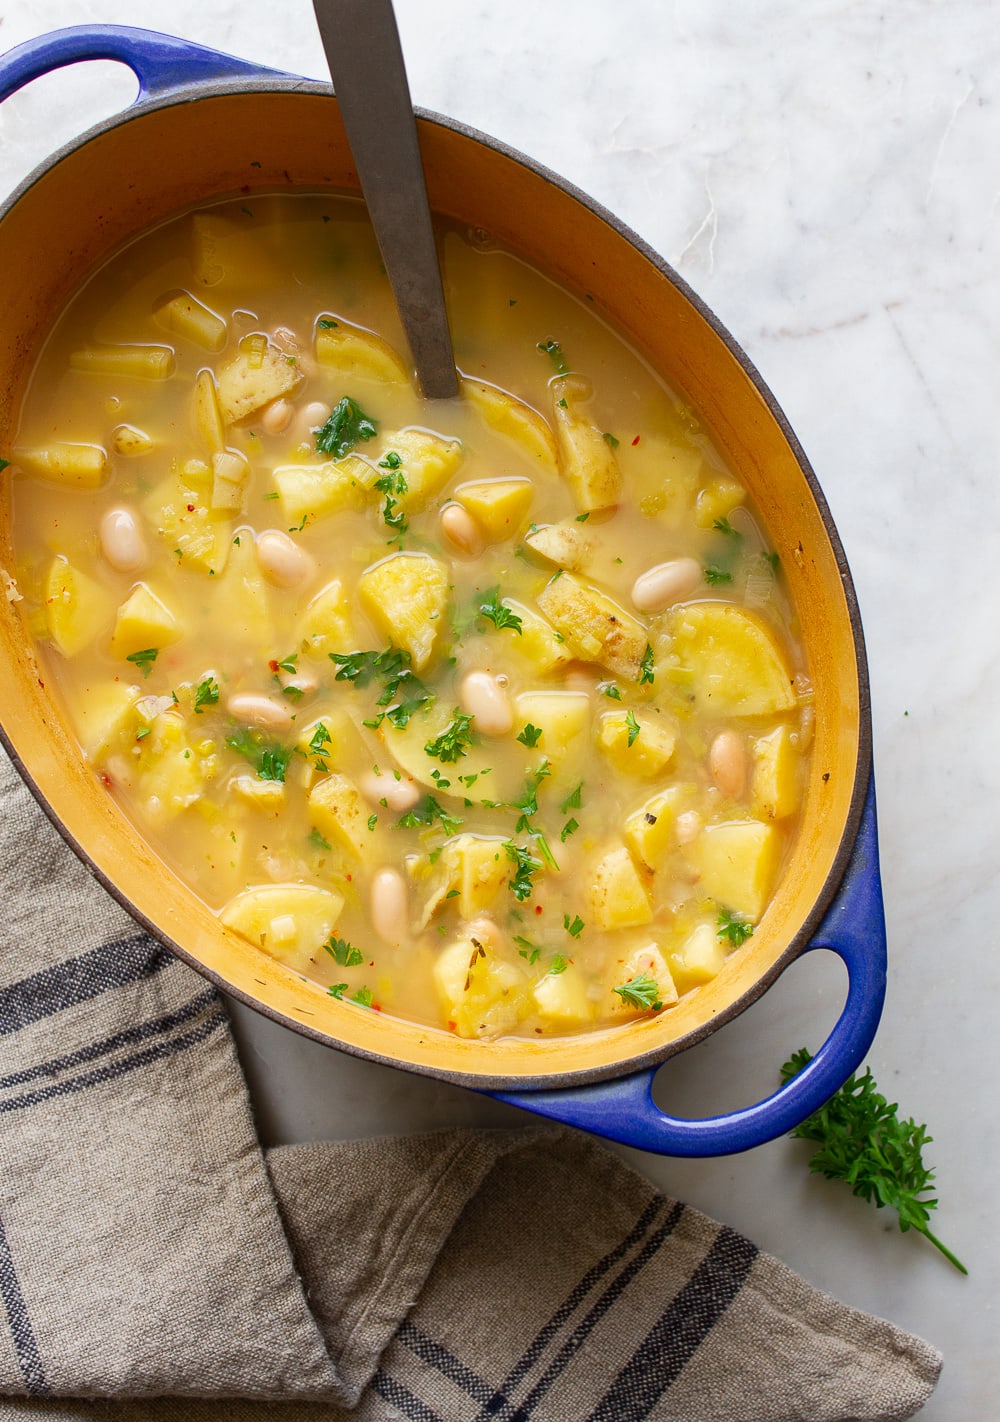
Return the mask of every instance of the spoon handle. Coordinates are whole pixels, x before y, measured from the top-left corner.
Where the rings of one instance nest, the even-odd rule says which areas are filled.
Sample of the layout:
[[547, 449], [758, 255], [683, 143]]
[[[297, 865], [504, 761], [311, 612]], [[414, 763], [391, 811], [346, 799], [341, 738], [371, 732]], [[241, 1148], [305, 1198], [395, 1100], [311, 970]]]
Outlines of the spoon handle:
[[318, 26], [358, 176], [425, 397], [447, 399], [459, 391], [415, 122], [392, 0], [313, 0]]

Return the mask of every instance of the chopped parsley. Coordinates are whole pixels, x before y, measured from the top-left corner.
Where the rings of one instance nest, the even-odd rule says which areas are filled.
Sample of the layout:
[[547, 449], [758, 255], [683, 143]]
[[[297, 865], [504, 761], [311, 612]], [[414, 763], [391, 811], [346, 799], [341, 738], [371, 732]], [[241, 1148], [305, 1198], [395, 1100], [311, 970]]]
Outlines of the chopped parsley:
[[373, 813], [368, 817], [367, 824], [369, 832], [373, 832], [376, 827], [378, 821], [378, 817], [377, 813]]
[[714, 529], [725, 536], [731, 537], [739, 540], [742, 536], [739, 531], [733, 527], [727, 518], [723, 517], [714, 520], [713, 525]]
[[563, 924], [564, 928], [572, 937], [577, 938], [585, 927], [585, 925], [578, 915], [571, 921], [568, 913], [564, 913]]
[[465, 755], [472, 743], [473, 737], [470, 728], [474, 718], [456, 707], [448, 726], [433, 740], [425, 744], [424, 749], [427, 755], [446, 763], [455, 762]]
[[654, 653], [651, 644], [647, 643], [641, 659], [638, 680], [639, 685], [646, 684], [653, 685], [655, 680], [654, 663]]
[[138, 669], [142, 670], [144, 677], [148, 676], [159, 654], [159, 648], [152, 647], [140, 650], [128, 655], [125, 659]]
[[323, 950], [330, 954], [340, 966], [350, 967], [358, 965], [364, 961], [364, 954], [346, 940], [331, 936], [322, 946]]
[[622, 700], [622, 694], [620, 689], [612, 682], [601, 684], [599, 688], [604, 696], [610, 699], [620, 701]]
[[0, 457], [0, 472], [1, 472], [10, 466], [10, 461], [4, 458]]
[[519, 955], [524, 958], [532, 965], [536, 962], [541, 955], [542, 949], [523, 936], [515, 936], [513, 941], [519, 945]]
[[754, 925], [741, 915], [731, 913], [725, 909], [719, 911], [717, 926], [717, 935], [720, 939], [727, 940], [732, 947], [739, 947], [754, 934]]
[[534, 856], [527, 847], [520, 846], [509, 840], [504, 842], [503, 848], [514, 866], [514, 873], [509, 883], [509, 888], [519, 902], [523, 902], [530, 897], [533, 890], [533, 876], [543, 868], [543, 862]]
[[581, 808], [582, 802], [582, 794], [583, 784], [582, 780], [560, 805], [560, 811], [565, 814], [572, 809], [577, 809]]
[[548, 969], [548, 975], [558, 975], [563, 973], [569, 965], [571, 960], [559, 954], [553, 956], [552, 960]]
[[579, 823], [576, 819], [571, 817], [564, 825], [560, 834], [561, 843], [565, 843], [569, 836], [576, 832], [579, 827]]
[[551, 762], [544, 758], [536, 770], [529, 772], [523, 793], [519, 799], [511, 802], [511, 808], [521, 811], [515, 829], [516, 834], [530, 830], [530, 817], [538, 813], [537, 792], [543, 780], [552, 774]]
[[501, 601], [499, 585], [488, 592], [485, 599], [479, 606], [479, 613], [494, 625], [498, 630], [508, 628], [522, 636], [522, 621], [519, 615], [509, 608]]
[[517, 741], [529, 748], [535, 748], [543, 732], [541, 728], [536, 727], [529, 722], [523, 728], [516, 738]]
[[321, 318], [317, 321], [317, 325], [320, 329], [327, 330], [337, 328], [339, 323], [335, 320], [327, 318]]
[[551, 338], [537, 344], [537, 349], [549, 356], [556, 374], [561, 375], [566, 375], [570, 373], [570, 368], [565, 358], [560, 344], [555, 339]]
[[218, 684], [213, 678], [209, 677], [199, 682], [195, 689], [193, 707], [195, 714], [201, 714], [206, 706], [216, 705], [219, 701], [220, 689]]
[[645, 1010], [657, 1011], [663, 1006], [659, 985], [655, 979], [648, 975], [641, 975], [613, 989], [621, 998], [623, 1003]]
[[332, 739], [326, 725], [319, 721], [308, 744], [308, 749], [319, 758], [316, 762], [316, 768], [323, 770], [327, 768], [326, 761], [329, 754], [327, 747]]
[[252, 762], [259, 779], [283, 783], [292, 751], [275, 742], [266, 742], [257, 734], [246, 728], [239, 728], [226, 739], [226, 744], [236, 752]]
[[398, 540], [407, 531], [409, 526], [399, 501], [408, 491], [408, 485], [405, 476], [401, 471], [402, 460], [397, 453], [391, 452], [379, 463], [379, 467], [389, 471], [375, 480], [374, 487], [385, 495], [385, 501], [382, 513], [383, 522], [393, 530]]
[[433, 695], [410, 670], [411, 657], [409, 652], [391, 645], [383, 652], [329, 653], [330, 657], [338, 667], [335, 680], [347, 681], [359, 688], [367, 687], [374, 677], [385, 681], [376, 706], [389, 708], [364, 724], [376, 729], [386, 717], [397, 728], [405, 727], [416, 710], [434, 700]]
[[378, 431], [376, 423], [364, 413], [360, 406], [351, 397], [344, 397], [339, 402], [324, 425], [316, 433], [316, 447], [319, 452], [332, 454], [335, 460], [343, 459], [360, 441], [366, 441], [376, 436]]
[[710, 565], [705, 567], [704, 572], [704, 580], [708, 585], [713, 586], [724, 584], [732, 583], [732, 573], [714, 566]]
[[310, 845], [319, 850], [326, 852], [331, 851], [332, 847], [318, 829], [313, 828], [308, 837], [308, 841]]
[[574, 520], [580, 523], [584, 523], [589, 520], [590, 512], [589, 511], [578, 514]]
[[620, 441], [616, 436], [609, 432], [605, 431], [602, 436], [612, 450], [613, 450], [619, 447]]
[[627, 738], [627, 747], [631, 748], [638, 737], [640, 733], [640, 725], [633, 711], [629, 709], [626, 714], [626, 725], [628, 729]]
[[433, 796], [427, 795], [418, 805], [404, 814], [396, 823], [403, 828], [417, 828], [431, 826], [437, 820], [447, 836], [454, 835], [464, 822], [461, 818], [449, 815]]

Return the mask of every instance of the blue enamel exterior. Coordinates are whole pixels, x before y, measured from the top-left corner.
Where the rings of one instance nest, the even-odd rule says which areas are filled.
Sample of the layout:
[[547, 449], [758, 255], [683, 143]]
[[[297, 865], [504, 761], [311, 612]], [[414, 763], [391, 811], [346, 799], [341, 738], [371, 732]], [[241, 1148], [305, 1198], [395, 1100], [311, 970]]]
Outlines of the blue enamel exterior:
[[848, 1000], [828, 1039], [803, 1072], [762, 1102], [727, 1115], [698, 1120], [670, 1117], [651, 1099], [656, 1067], [619, 1079], [575, 1089], [489, 1093], [501, 1100], [604, 1137], [654, 1153], [702, 1157], [745, 1151], [786, 1133], [821, 1106], [861, 1063], [875, 1035], [884, 1002], [886, 979], [886, 936], [878, 857], [874, 786], [871, 781], [857, 839], [838, 893], [806, 951], [828, 949], [842, 958], [849, 976]]
[[0, 58], [0, 102], [32, 80], [56, 69], [82, 61], [105, 60], [120, 61], [133, 70], [139, 82], [138, 102], [148, 98], [156, 98], [177, 89], [221, 79], [272, 75], [284, 78], [294, 77], [167, 35], [124, 26], [86, 26], [59, 30], [24, 43]]
[[[801, 1074], [761, 1103], [723, 1116], [693, 1121], [666, 1115], [652, 1100], [652, 1087], [658, 1066], [621, 1079], [576, 1088], [506, 1091], [484, 1093], [535, 1113], [650, 1152], [693, 1157], [722, 1155], [747, 1150], [784, 1134], [821, 1106], [861, 1063], [875, 1035], [884, 1002], [886, 978], [886, 937], [878, 858], [874, 787], [872, 780], [851, 859], [836, 896], [817, 933], [804, 951], [827, 949], [841, 957], [849, 974], [847, 1004], [826, 1042]], [[136, 102], [217, 80], [266, 76], [298, 78], [166, 35], [124, 26], [87, 26], [56, 31], [26, 43], [0, 57], [0, 101], [46, 72], [78, 62], [102, 59], [121, 61], [133, 70], [140, 84]]]

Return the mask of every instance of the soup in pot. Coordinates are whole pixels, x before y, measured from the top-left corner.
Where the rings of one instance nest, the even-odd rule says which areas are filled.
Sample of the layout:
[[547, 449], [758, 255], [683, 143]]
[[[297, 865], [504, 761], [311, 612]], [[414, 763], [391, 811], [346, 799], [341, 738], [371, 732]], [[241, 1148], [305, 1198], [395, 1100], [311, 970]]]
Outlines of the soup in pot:
[[453, 401], [424, 402], [415, 389], [377, 248], [360, 203], [316, 195], [255, 195], [182, 216], [132, 242], [86, 284], [54, 328], [31, 381], [9, 463], [17, 566], [6, 575], [89, 763], [142, 835], [228, 928], [359, 1010], [381, 1010], [470, 1037], [581, 1032], [664, 1011], [716, 975], [764, 916], [795, 835], [806, 778], [811, 706], [806, 668], [779, 562], [741, 484], [695, 415], [591, 309], [476, 231], [444, 230], [441, 249], [462, 393]]

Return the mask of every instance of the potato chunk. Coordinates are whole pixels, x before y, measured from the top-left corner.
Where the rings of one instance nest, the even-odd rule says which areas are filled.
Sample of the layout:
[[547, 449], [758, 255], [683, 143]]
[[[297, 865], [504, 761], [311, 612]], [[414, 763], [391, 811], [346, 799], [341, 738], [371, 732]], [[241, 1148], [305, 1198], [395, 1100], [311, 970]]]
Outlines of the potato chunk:
[[44, 609], [48, 634], [63, 656], [74, 657], [90, 645], [110, 620], [114, 606], [113, 599], [100, 584], [59, 555], [50, 564], [43, 587]]
[[389, 344], [373, 332], [346, 322], [342, 318], [326, 315], [319, 318], [316, 325], [314, 349], [317, 361], [320, 365], [334, 369], [346, 376], [392, 383], [409, 383], [409, 373], [402, 359]]
[[691, 678], [691, 690], [699, 708], [723, 716], [747, 716], [772, 715], [793, 709], [796, 703], [791, 674], [775, 633], [763, 619], [750, 611], [726, 604], [709, 602], [685, 605], [667, 615], [666, 624], [671, 640], [671, 649]]
[[225, 433], [215, 380], [210, 370], [202, 369], [196, 378], [193, 395], [193, 416], [195, 429], [209, 457], [225, 450]]
[[118, 610], [110, 648], [113, 655], [124, 659], [145, 649], [161, 649], [179, 640], [184, 632], [173, 612], [145, 583], [139, 583]]
[[175, 355], [170, 346], [128, 344], [94, 346], [73, 352], [70, 357], [71, 369], [87, 373], [161, 381], [171, 377], [175, 370]]
[[689, 860], [698, 875], [701, 890], [723, 908], [756, 922], [764, 912], [777, 870], [780, 848], [778, 832], [771, 825], [756, 821], [740, 821], [707, 826], [688, 849]]
[[420, 927], [425, 927], [440, 906], [453, 898], [460, 917], [470, 920], [489, 909], [497, 895], [509, 880], [510, 861], [504, 849], [505, 840], [500, 837], [459, 834], [448, 841], [443, 848], [435, 868]]
[[629, 774], [650, 777], [662, 771], [673, 759], [677, 735], [673, 728], [661, 718], [655, 718], [646, 714], [617, 709], [603, 713], [600, 719], [598, 734], [598, 744], [615, 766]]
[[27, 474], [78, 489], [97, 489], [104, 483], [108, 465], [106, 450], [98, 445], [55, 442], [43, 447], [15, 445], [12, 452], [12, 463]]
[[164, 294], [154, 305], [154, 316], [157, 322], [164, 330], [182, 337], [210, 351], [220, 351], [226, 343], [228, 332], [226, 322], [187, 291], [175, 290]]
[[386, 435], [384, 439], [385, 451], [397, 453], [401, 461], [400, 471], [405, 481], [406, 490], [399, 495], [398, 504], [407, 513], [421, 512], [448, 482], [463, 460], [464, 453], [460, 440], [444, 440], [439, 436], [418, 428], [406, 428]]
[[333, 773], [314, 783], [308, 795], [308, 808], [311, 821], [317, 830], [331, 843], [338, 843], [359, 857], [366, 853], [372, 841], [372, 832], [368, 828], [369, 808], [354, 782], [347, 775]]
[[592, 543], [576, 524], [560, 523], [540, 526], [524, 536], [523, 543], [534, 553], [551, 565], [574, 571], [581, 569], [588, 561], [592, 551]]
[[206, 782], [206, 760], [190, 742], [183, 716], [172, 707], [154, 716], [150, 725], [150, 733], [141, 743], [138, 786], [146, 815], [155, 824], [165, 824], [199, 801]]
[[711, 981], [721, 971], [726, 959], [726, 948], [712, 925], [706, 923], [698, 926], [688, 935], [673, 958], [674, 970], [679, 986], [686, 991], [692, 987]]
[[570, 650], [582, 660], [599, 663], [630, 681], [636, 681], [647, 642], [647, 633], [643, 625], [605, 594], [582, 583], [571, 573], [564, 573], [544, 586], [538, 597], [538, 605], [564, 637]]
[[186, 569], [196, 569], [217, 578], [225, 567], [230, 550], [231, 534], [231, 511], [211, 509], [212, 471], [208, 465], [198, 460], [188, 460], [179, 471], [151, 494], [145, 502], [146, 514], [167, 546], [177, 557], [179, 565]]
[[340, 894], [327, 889], [299, 884], [270, 884], [250, 888], [236, 895], [220, 913], [222, 923], [270, 955], [298, 972], [306, 973], [317, 964], [322, 954], [322, 946], [332, 935], [343, 909], [343, 900]]
[[670, 786], [651, 796], [626, 818], [623, 829], [626, 843], [637, 859], [651, 870], [656, 869], [673, 843], [679, 791], [677, 786]]
[[530, 1008], [524, 975], [515, 965], [498, 955], [489, 938], [477, 936], [475, 925], [470, 925], [462, 934], [442, 950], [433, 967], [434, 982], [450, 1027], [461, 1037], [489, 1039], [513, 1030]]
[[356, 646], [347, 597], [340, 579], [333, 579], [314, 596], [300, 616], [297, 626], [297, 642], [304, 652], [317, 657], [325, 657], [334, 652], [347, 653]]
[[235, 358], [218, 372], [218, 393], [220, 408], [225, 422], [232, 423], [247, 418], [278, 397], [289, 395], [302, 383], [303, 375], [292, 359], [262, 334], [245, 337]]
[[754, 814], [766, 819], [780, 819], [795, 813], [799, 803], [799, 755], [790, 727], [782, 725], [768, 735], [758, 738], [752, 745], [752, 807]]
[[462, 484], [455, 491], [455, 497], [470, 512], [490, 543], [499, 542], [514, 536], [520, 527], [534, 498], [534, 486], [527, 479], [500, 479], [479, 481]]
[[358, 589], [362, 604], [381, 632], [411, 655], [413, 669], [419, 673], [431, 661], [439, 635], [444, 626], [448, 599], [449, 571], [446, 564], [426, 553], [397, 553], [384, 559], [368, 568], [359, 579]]
[[139, 718], [134, 708], [141, 694], [141, 687], [116, 680], [90, 686], [86, 699], [80, 705], [76, 713], [76, 721], [81, 743], [87, 756], [96, 763], [100, 763], [109, 753], [122, 748], [132, 740], [139, 725]]
[[501, 389], [485, 382], [463, 379], [461, 383], [461, 394], [470, 401], [488, 425], [513, 442], [535, 471], [545, 475], [555, 476], [558, 472], [556, 443], [551, 428], [538, 411]]
[[602, 431], [588, 420], [578, 407], [590, 388], [573, 377], [552, 381], [553, 413], [558, 446], [560, 471], [568, 484], [581, 512], [590, 512], [612, 507], [621, 501], [623, 483], [620, 469], [610, 444]]
[[641, 926], [652, 920], [652, 906], [644, 878], [637, 869], [628, 848], [623, 845], [608, 852], [593, 867], [588, 888], [590, 918], [599, 928], [612, 929]]
[[630, 952], [623, 962], [614, 965], [609, 990], [611, 1001], [607, 1011], [612, 1020], [633, 1018], [645, 1015], [650, 1009], [614, 990], [637, 980], [654, 980], [657, 990], [657, 996], [654, 1000], [665, 1006], [677, 1002], [679, 993], [669, 966], [658, 944], [652, 941]]
[[338, 461], [329, 461], [319, 464], [294, 464], [275, 467], [273, 475], [285, 517], [291, 526], [299, 525], [305, 517], [313, 520], [349, 509], [360, 509], [368, 502], [378, 474], [371, 464], [359, 456], [348, 455]]
[[593, 1022], [594, 1006], [587, 993], [586, 979], [578, 969], [571, 964], [561, 974], [547, 973], [534, 984], [532, 993], [540, 1019], [562, 1031], [582, 1028]]

